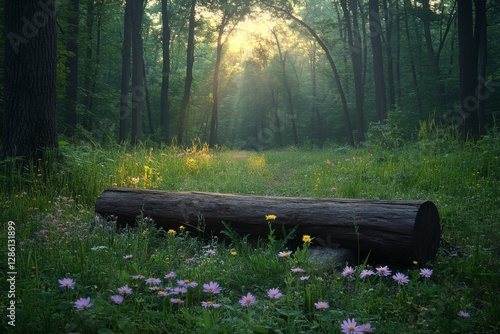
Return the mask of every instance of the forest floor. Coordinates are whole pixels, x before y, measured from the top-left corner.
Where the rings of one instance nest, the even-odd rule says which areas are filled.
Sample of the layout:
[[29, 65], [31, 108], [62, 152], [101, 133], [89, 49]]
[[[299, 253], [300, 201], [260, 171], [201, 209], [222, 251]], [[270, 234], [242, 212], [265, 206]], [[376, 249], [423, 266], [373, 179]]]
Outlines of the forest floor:
[[[0, 269], [4, 274], [0, 284], [0, 332], [35, 333], [347, 333], [375, 331], [381, 333], [499, 333], [500, 327], [499, 280], [500, 238], [500, 139], [493, 134], [473, 143], [464, 144], [451, 139], [433, 138], [389, 149], [376, 144], [357, 149], [334, 146], [321, 149], [306, 147], [260, 152], [209, 149], [203, 145], [194, 145], [188, 149], [152, 146], [103, 148], [87, 145], [61, 147], [57, 155], [20, 170], [11, 161], [0, 164], [0, 241], [3, 246], [0, 251]], [[135, 228], [120, 229], [112, 218], [95, 216], [94, 203], [105, 188], [116, 187], [307, 197], [431, 200], [438, 206], [443, 230], [441, 246], [436, 259], [422, 268], [419, 264], [376, 266], [345, 263], [340, 266], [319, 264], [309, 257], [307, 250], [315, 241], [306, 239], [298, 249], [289, 249], [272, 234], [256, 244], [228, 229], [225, 234], [227, 242], [222, 243], [221, 238], [201, 239], [185, 231], [184, 227], [168, 231], [158, 230], [150, 219], [139, 219]]]

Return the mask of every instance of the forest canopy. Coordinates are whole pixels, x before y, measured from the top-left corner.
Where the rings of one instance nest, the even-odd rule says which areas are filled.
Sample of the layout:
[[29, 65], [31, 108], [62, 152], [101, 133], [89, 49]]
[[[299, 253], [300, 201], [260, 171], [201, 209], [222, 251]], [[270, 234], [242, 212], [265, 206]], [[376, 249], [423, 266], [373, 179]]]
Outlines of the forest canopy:
[[[498, 113], [500, 82], [500, 60], [493, 56], [500, 51], [497, 41], [500, 34], [499, 5], [496, 1], [354, 0], [273, 1], [189, 0], [178, 1], [157, 0], [40, 0], [32, 5], [32, 14], [16, 14], [11, 0], [0, 6], [5, 15], [0, 23], [4, 47], [0, 52], [1, 70], [2, 147], [14, 145], [12, 120], [22, 114], [9, 103], [22, 89], [12, 87], [22, 52], [39, 53], [34, 49], [22, 49], [50, 35], [47, 31], [53, 16], [57, 51], [54, 61], [56, 66], [55, 107], [47, 109], [56, 117], [55, 140], [47, 141], [50, 147], [62, 141], [90, 141], [101, 144], [119, 141], [136, 143], [147, 140], [165, 144], [189, 145], [194, 138], [213, 147], [222, 145], [242, 149], [264, 149], [306, 144], [321, 146], [327, 143], [359, 145], [370, 136], [386, 131], [402, 139], [415, 139], [420, 122], [432, 119], [438, 124], [455, 126], [466, 139], [484, 135], [495, 123]], [[24, 59], [34, 68], [40, 67], [38, 55]], [[37, 122], [37, 118], [30, 113], [23, 123]], [[45, 9], [55, 4], [55, 16]]]

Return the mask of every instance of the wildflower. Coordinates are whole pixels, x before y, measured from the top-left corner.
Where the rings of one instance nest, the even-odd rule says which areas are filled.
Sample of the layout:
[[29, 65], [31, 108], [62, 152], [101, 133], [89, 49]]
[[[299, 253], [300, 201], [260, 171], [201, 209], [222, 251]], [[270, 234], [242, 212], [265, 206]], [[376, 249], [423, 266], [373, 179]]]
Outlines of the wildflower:
[[388, 266], [381, 266], [377, 268], [376, 267], [377, 275], [380, 276], [387, 276], [391, 275], [392, 272], [391, 271], [388, 267]]
[[362, 332], [365, 333], [373, 332], [375, 328], [372, 327], [370, 323], [365, 323], [367, 324], [363, 324], [358, 327], [360, 327]]
[[265, 218], [268, 222], [269, 221], [276, 220], [277, 216], [273, 214], [269, 215], [266, 215]]
[[178, 280], [177, 282], [179, 286], [190, 287], [194, 287], [198, 286], [198, 283], [193, 281], [193, 282], [187, 279], [183, 280]]
[[272, 288], [268, 290], [267, 294], [269, 298], [274, 299], [278, 299], [282, 297], [282, 293], [280, 292], [278, 288]]
[[126, 285], [117, 289], [118, 293], [123, 294], [130, 294], [132, 293], [132, 289]]
[[456, 314], [460, 317], [464, 318], [468, 318], [470, 317], [470, 313], [469, 313], [465, 311], [461, 310]]
[[311, 243], [312, 241], [312, 239], [310, 235], [303, 235], [302, 240], [305, 243]]
[[347, 334], [362, 334], [363, 332], [361, 326], [357, 326], [355, 319], [354, 318], [352, 319], [348, 319], [343, 321], [342, 326], [341, 324], [342, 333]]
[[205, 308], [210, 308], [210, 307], [214, 308], [218, 308], [222, 305], [220, 304], [214, 303], [210, 301], [203, 301], [202, 303], [201, 301], [201, 306]]
[[300, 272], [305, 272], [305, 270], [299, 267], [294, 267], [296, 268], [292, 268], [291, 271], [295, 273]]
[[132, 278], [138, 280], [140, 280], [146, 278], [142, 275], [138, 274], [139, 275], [133, 275]]
[[184, 263], [189, 264], [194, 262], [194, 258], [189, 258], [184, 261], [186, 262]]
[[119, 295], [114, 295], [109, 298], [116, 304], [121, 304], [123, 301], [123, 297]]
[[175, 272], [171, 272], [167, 274], [163, 277], [166, 279], [171, 279], [176, 277], [176, 273]]
[[92, 251], [96, 251], [104, 249], [108, 249], [107, 248], [106, 246], [95, 246], [91, 248]]
[[64, 288], [65, 287], [70, 289], [74, 289], [75, 283], [73, 280], [73, 279], [68, 278], [64, 278], [60, 280], [59, 281], [60, 287]]
[[173, 287], [171, 294], [175, 294], [179, 295], [182, 294], [186, 294], [187, 292], [187, 288], [185, 287], [175, 287], [174, 289]]
[[148, 288], [150, 289], [148, 290], [153, 291], [158, 291], [160, 288], [157, 286], [155, 285]]
[[203, 284], [203, 291], [206, 292], [210, 293], [217, 294], [221, 292], [221, 289], [218, 283], [214, 282], [210, 282], [207, 284]]
[[76, 301], [75, 300], [74, 307], [78, 310], [83, 310], [91, 307], [93, 304], [91, 301], [90, 297], [86, 297], [88, 298], [81, 298]]
[[316, 309], [320, 310], [324, 310], [329, 308], [329, 304], [327, 302], [323, 301], [319, 301], [315, 303], [314, 304], [316, 308]]
[[167, 232], [169, 235], [174, 236], [175, 236], [177, 232], [174, 230], [173, 229], [169, 229]]
[[125, 259], [130, 259], [134, 256], [132, 254], [129, 254], [122, 257]]
[[426, 278], [430, 278], [433, 272], [433, 270], [426, 268], [422, 268], [424, 269], [420, 269], [420, 274], [418, 274], [422, 277]]
[[399, 272], [392, 276], [393, 279], [397, 281], [398, 284], [403, 285], [409, 283], [409, 280], [407, 276]]
[[352, 277], [354, 273], [354, 269], [350, 266], [346, 266], [343, 270], [342, 275], [345, 277]]
[[161, 279], [157, 278], [148, 278], [145, 282], [150, 285], [159, 285], [161, 283]]
[[242, 297], [242, 298], [239, 302], [241, 306], [246, 307], [253, 305], [255, 303], [256, 299], [251, 293], [246, 294], [248, 295]]
[[184, 302], [184, 301], [178, 298], [172, 298], [170, 299], [171, 303], [178, 304], [183, 304]]
[[185, 226], [181, 225], [180, 224], [179, 229], [181, 231], [183, 231], [187, 228]]
[[302, 281], [304, 281], [309, 280], [310, 276], [301, 276], [299, 279]]
[[164, 290], [161, 290], [157, 292], [157, 297], [160, 298], [170, 295], [169, 294], [168, 292]]
[[278, 253], [278, 256], [283, 258], [286, 257], [290, 257], [290, 256], [292, 253], [292, 251], [286, 251], [284, 252], [282, 251]]
[[372, 270], [367, 269], [363, 269], [359, 276], [359, 277], [363, 279], [364, 278], [368, 276], [371, 276], [375, 274]]
[[230, 253], [231, 256], [236, 256], [237, 254], [238, 253], [234, 250], [231, 250]]
[[211, 249], [208, 250], [204, 253], [207, 255], [214, 255], [216, 254], [215, 250]]

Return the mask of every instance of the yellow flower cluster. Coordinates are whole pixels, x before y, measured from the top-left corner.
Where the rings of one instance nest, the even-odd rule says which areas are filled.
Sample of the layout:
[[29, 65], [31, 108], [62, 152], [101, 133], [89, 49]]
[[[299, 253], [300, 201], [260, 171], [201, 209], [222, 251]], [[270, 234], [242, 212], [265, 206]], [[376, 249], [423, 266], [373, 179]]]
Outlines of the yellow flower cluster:
[[277, 216], [273, 214], [269, 214], [271, 215], [267, 215], [266, 214], [265, 219], [269, 221], [276, 220]]
[[302, 241], [305, 243], [311, 243], [312, 241], [312, 239], [310, 235], [303, 235]]

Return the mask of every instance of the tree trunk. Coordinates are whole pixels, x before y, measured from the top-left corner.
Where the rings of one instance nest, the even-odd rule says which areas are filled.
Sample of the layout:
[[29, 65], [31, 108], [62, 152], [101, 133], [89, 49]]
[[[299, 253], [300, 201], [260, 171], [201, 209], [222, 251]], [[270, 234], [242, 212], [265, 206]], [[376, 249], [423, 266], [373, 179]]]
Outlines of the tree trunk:
[[119, 142], [122, 143], [126, 141], [129, 133], [128, 120], [130, 116], [129, 94], [130, 90], [130, 71], [131, 63], [130, 65], [131, 49], [131, 33], [132, 11], [132, 2], [135, 0], [126, 0], [124, 16], [124, 31], [122, 53], [122, 69], [121, 86], [120, 109], [119, 136]]
[[458, 35], [459, 47], [460, 89], [461, 113], [462, 122], [461, 125], [461, 133], [464, 140], [469, 136], [475, 137], [478, 133], [479, 127], [477, 108], [477, 100], [475, 92], [477, 81], [477, 54], [474, 49], [473, 20], [472, 0], [462, 0], [458, 2]]
[[170, 125], [169, 116], [170, 112], [169, 91], [170, 67], [170, 40], [171, 36], [170, 29], [170, 15], [168, 7], [168, 0], [162, 0], [161, 4], [162, 6], [162, 50], [163, 60], [162, 79], [160, 109], [160, 121], [161, 139], [166, 144], [170, 144]]
[[358, 250], [363, 254], [370, 252], [370, 256], [383, 256], [410, 263], [415, 260], [422, 264], [435, 258], [440, 242], [440, 223], [438, 211], [434, 204], [428, 201], [396, 201], [302, 198], [255, 196], [192, 192], [173, 192], [118, 188], [113, 188], [103, 192], [96, 202], [96, 212], [102, 216], [112, 215], [116, 216], [120, 225], [135, 224], [137, 216], [151, 217], [157, 226], [165, 230], [176, 229], [182, 224], [192, 230], [203, 227], [206, 235], [219, 234], [224, 228], [222, 222], [229, 223], [238, 234], [265, 237], [270, 230], [264, 215], [274, 214], [278, 218], [272, 223], [278, 233], [284, 228], [290, 230], [297, 226], [296, 235], [299, 240], [303, 233], [315, 238], [314, 242], [324, 246], [337, 246]]
[[143, 0], [133, 0], [132, 20], [132, 28], [131, 32], [132, 42], [132, 121], [131, 142], [132, 146], [138, 144], [143, 138], [143, 128], [142, 103], [145, 98], [145, 92], [143, 83], [142, 58], [143, 51], [142, 36]]
[[294, 21], [306, 29], [313, 37], [320, 46], [325, 53], [330, 66], [332, 70], [335, 83], [340, 96], [344, 121], [345, 129], [349, 146], [354, 146], [354, 139], [347, 101], [346, 97], [340, 78], [336, 65], [332, 56], [327, 46], [324, 42], [315, 31], [308, 24], [292, 14], [288, 11], [284, 9], [271, 5], [268, 6], [275, 9], [285, 14]]
[[44, 150], [57, 147], [56, 114], [56, 86], [57, 54], [56, 15], [55, 0], [48, 0], [43, 2], [29, 1], [5, 0], [5, 30], [6, 34], [5, 47], [5, 84], [4, 88], [5, 108], [3, 127], [2, 156], [7, 157], [21, 156], [26, 160], [42, 158]]
[[351, 13], [347, 7], [346, 0], [342, 0], [340, 3], [343, 11], [345, 23], [346, 24], [350, 55], [352, 64], [355, 90], [355, 99], [357, 122], [357, 140], [359, 144], [364, 141], [365, 126], [364, 123], [364, 112], [363, 108], [364, 104], [364, 90], [362, 76], [362, 56], [361, 35], [358, 20], [358, 10], [357, 5], [354, 1], [351, 6], [352, 14], [352, 24], [351, 21]]
[[64, 127], [63, 132], [66, 137], [73, 137], [78, 121], [77, 108], [78, 86], [78, 75], [79, 49], [78, 45], [79, 23], [79, 0], [71, 0], [69, 3], [68, 17], [67, 21], [68, 25], [67, 34], [66, 51], [73, 53], [66, 59], [66, 66], [68, 70], [66, 86], [63, 120]]
[[486, 87], [486, 78], [487, 50], [487, 41], [486, 0], [475, 0], [475, 18], [474, 41], [477, 52], [478, 72], [477, 85], [475, 93], [477, 98], [477, 108], [478, 120], [477, 129], [479, 137], [485, 133], [484, 107], [485, 101], [489, 94], [489, 92]]
[[209, 143], [209, 147], [214, 148], [217, 143], [218, 121], [218, 105], [219, 85], [219, 81], [220, 67], [222, 59], [222, 54], [223, 46], [222, 39], [224, 32], [224, 27], [226, 27], [222, 24], [220, 25], [218, 35], [217, 42], [216, 55], [216, 59], [213, 79], [212, 84], [212, 96], [213, 100], [212, 102], [211, 119], [210, 132]]
[[393, 61], [392, 44], [392, 37], [394, 19], [393, 18], [393, 4], [391, 0], [383, 0], [384, 11], [385, 25], [386, 30], [385, 47], [387, 58], [387, 82], [389, 102], [389, 109], [393, 109], [395, 106], [395, 93]]
[[405, 0], [404, 6], [405, 28], [406, 37], [407, 43], [407, 47], [409, 51], [410, 67], [411, 72], [412, 76], [412, 82], [415, 89], [415, 96], [418, 112], [420, 116], [424, 116], [421, 95], [417, 75], [414, 57], [412, 45], [410, 37], [409, 20], [409, 15], [406, 9], [410, 7], [411, 5], [408, 0]]
[[194, 42], [196, 7], [196, 0], [192, 0], [191, 3], [189, 21], [189, 29], [188, 34], [186, 63], [186, 75], [184, 89], [184, 93], [181, 105], [179, 116], [177, 134], [177, 141], [178, 145], [182, 145], [184, 141], [184, 134], [186, 126], [186, 118], [189, 104], [192, 81], [193, 81], [193, 74], [194, 56], [195, 40]]
[[382, 28], [379, 13], [379, 0], [369, 0], [369, 11], [371, 35], [373, 54], [373, 62], [375, 86], [375, 92], [376, 108], [379, 121], [385, 121], [387, 117], [387, 112], [386, 91], [384, 75], [383, 58], [381, 40]]

